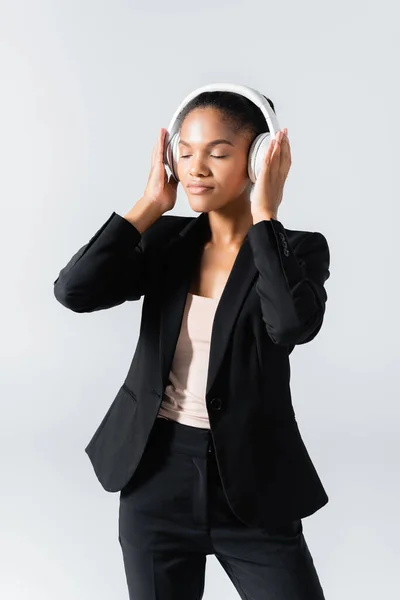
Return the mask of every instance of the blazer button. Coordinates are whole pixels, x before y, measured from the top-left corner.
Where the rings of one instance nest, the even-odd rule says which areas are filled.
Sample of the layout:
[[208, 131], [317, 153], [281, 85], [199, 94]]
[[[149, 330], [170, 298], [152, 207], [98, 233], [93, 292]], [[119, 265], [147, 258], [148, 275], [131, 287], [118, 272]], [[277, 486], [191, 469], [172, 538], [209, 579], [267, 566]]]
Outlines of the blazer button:
[[216, 411], [221, 410], [222, 406], [222, 401], [220, 398], [216, 397], [210, 400], [210, 407], [211, 409]]

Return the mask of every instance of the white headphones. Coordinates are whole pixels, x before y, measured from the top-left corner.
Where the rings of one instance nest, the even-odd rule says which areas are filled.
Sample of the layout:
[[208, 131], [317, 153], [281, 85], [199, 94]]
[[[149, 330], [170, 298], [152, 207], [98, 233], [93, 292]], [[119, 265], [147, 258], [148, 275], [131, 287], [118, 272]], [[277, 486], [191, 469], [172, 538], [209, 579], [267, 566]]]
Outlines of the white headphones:
[[271, 140], [271, 136], [275, 137], [280, 128], [277, 118], [268, 101], [257, 91], [247, 86], [228, 83], [216, 83], [200, 87], [189, 94], [180, 105], [174, 114], [168, 127], [165, 142], [163, 162], [168, 166], [174, 178], [178, 181], [177, 166], [179, 158], [179, 131], [182, 121], [180, 114], [185, 106], [196, 96], [207, 91], [226, 91], [238, 93], [252, 101], [262, 112], [268, 125], [269, 131], [259, 134], [255, 139], [249, 149], [248, 164], [248, 174], [252, 182], [255, 183], [263, 162]]

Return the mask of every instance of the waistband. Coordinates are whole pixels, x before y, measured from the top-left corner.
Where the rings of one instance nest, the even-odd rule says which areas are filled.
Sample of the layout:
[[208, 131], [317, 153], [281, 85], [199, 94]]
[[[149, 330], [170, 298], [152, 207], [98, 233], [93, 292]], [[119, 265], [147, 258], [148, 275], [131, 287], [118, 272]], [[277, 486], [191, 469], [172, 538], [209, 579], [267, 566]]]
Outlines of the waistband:
[[211, 430], [187, 425], [176, 421], [157, 417], [150, 435], [149, 444], [158, 448], [162, 447], [164, 451], [174, 451], [202, 458], [208, 457], [214, 454], [214, 449]]

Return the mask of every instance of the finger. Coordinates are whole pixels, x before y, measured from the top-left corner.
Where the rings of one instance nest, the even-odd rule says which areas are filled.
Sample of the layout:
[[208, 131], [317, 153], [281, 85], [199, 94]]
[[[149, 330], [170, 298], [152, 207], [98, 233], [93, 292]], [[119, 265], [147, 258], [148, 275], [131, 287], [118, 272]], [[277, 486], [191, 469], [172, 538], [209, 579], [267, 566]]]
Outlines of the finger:
[[271, 139], [270, 143], [267, 150], [265, 158], [266, 162], [269, 162], [273, 152], [276, 145], [276, 139]]
[[152, 160], [152, 165], [155, 166], [155, 164], [159, 162], [159, 158], [160, 150], [162, 135], [162, 129], [160, 129], [157, 140], [155, 144], [153, 149]]
[[275, 141], [275, 145], [274, 146], [272, 155], [271, 160], [278, 163], [279, 165], [281, 150], [281, 141], [278, 135]]
[[289, 140], [287, 136], [283, 136], [282, 140], [281, 141], [282, 144], [285, 145], [290, 145]]
[[283, 130], [277, 133], [277, 138], [272, 159], [277, 168], [279, 172], [283, 167], [283, 163], [287, 161], [288, 155], [288, 151], [289, 143], [285, 133], [286, 130]]
[[263, 170], [263, 171], [267, 169], [271, 161], [273, 152], [276, 145], [276, 139], [271, 139], [265, 155], [264, 160], [261, 166]]
[[281, 167], [281, 142], [280, 135], [279, 131], [276, 135], [275, 142], [274, 146], [273, 146], [271, 154], [267, 153], [266, 160], [266, 168], [270, 170], [279, 171]]
[[291, 159], [290, 144], [287, 138], [283, 140], [281, 156], [280, 165], [280, 171], [284, 179], [286, 178], [291, 166]]
[[273, 137], [270, 141], [270, 143], [268, 149], [269, 152], [272, 152], [276, 144], [276, 135], [274, 139]]
[[153, 148], [152, 155], [152, 167], [154, 167], [158, 150], [159, 141], [159, 137]]
[[166, 133], [167, 133], [166, 129], [162, 128], [160, 133], [158, 151], [158, 159], [159, 163], [163, 164], [163, 160], [165, 143]]
[[274, 149], [274, 153], [276, 153], [280, 151], [281, 147], [281, 140], [278, 138], [275, 143]]
[[289, 141], [287, 137], [285, 136], [282, 141], [282, 151], [285, 157], [287, 158], [291, 156], [291, 150]]

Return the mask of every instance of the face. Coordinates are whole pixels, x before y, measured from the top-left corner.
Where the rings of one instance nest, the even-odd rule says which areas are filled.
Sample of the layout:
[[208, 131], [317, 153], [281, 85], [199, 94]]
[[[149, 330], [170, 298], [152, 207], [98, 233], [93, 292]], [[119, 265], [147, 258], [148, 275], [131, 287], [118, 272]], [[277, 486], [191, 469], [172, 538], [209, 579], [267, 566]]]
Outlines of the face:
[[[191, 207], [195, 212], [206, 212], [224, 207], [229, 203], [235, 202], [248, 201], [251, 187], [251, 181], [247, 173], [247, 162], [249, 149], [252, 139], [242, 133], [234, 133], [228, 123], [225, 122], [220, 111], [212, 108], [194, 109], [183, 121], [180, 132], [178, 175], [180, 182], [186, 193]], [[210, 187], [204, 191], [189, 187], [195, 183]], [[216, 140], [227, 140], [223, 142], [214, 143]]]

